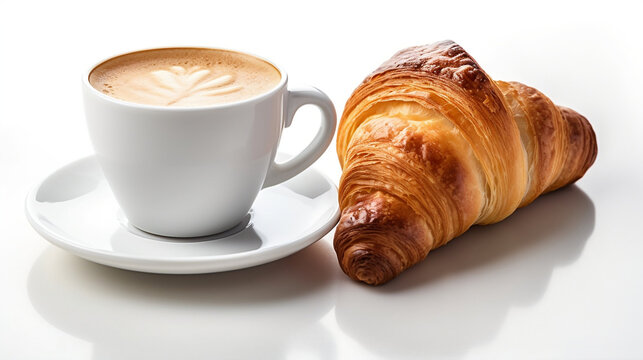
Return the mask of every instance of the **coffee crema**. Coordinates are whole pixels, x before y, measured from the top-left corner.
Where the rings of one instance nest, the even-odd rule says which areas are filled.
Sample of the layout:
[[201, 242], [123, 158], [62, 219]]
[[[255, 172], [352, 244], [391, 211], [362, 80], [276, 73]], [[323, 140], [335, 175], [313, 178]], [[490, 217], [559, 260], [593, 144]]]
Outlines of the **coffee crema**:
[[281, 74], [275, 67], [265, 61], [249, 55], [227, 50], [196, 48], [167, 48], [141, 51], [118, 56], [102, 63], [92, 70], [89, 76], [89, 82], [96, 89], [112, 97], [125, 101], [150, 105], [183, 107], [200, 106], [236, 102], [263, 94], [274, 88], [281, 81]]

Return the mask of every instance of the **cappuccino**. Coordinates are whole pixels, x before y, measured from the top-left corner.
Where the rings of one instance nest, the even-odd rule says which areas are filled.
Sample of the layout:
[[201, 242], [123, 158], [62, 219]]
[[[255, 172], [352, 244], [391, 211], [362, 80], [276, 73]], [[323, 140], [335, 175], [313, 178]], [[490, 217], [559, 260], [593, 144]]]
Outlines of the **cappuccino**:
[[89, 75], [89, 83], [97, 90], [113, 98], [135, 103], [150, 105], [180, 107], [203, 106], [236, 102], [254, 97], [267, 92], [276, 87], [281, 80], [281, 74], [274, 66], [265, 61], [249, 55], [226, 50], [195, 48], [168, 48], [141, 51], [123, 55], [107, 60], [93, 69]]

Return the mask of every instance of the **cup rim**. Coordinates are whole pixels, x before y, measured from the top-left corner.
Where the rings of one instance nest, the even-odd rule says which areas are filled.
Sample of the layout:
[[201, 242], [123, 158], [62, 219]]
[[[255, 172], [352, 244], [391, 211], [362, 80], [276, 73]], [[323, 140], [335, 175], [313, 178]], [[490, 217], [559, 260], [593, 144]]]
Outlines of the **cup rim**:
[[[288, 78], [287, 73], [279, 66], [272, 61], [247, 51], [220, 47], [196, 46], [189, 46], [170, 46], [147, 48], [119, 53], [105, 58], [95, 63], [84, 72], [82, 80], [84, 87], [90, 92], [102, 99], [111, 102], [127, 107], [167, 111], [193, 111], [213, 109], [227, 109], [260, 101], [273, 95], [286, 85]], [[195, 106], [175, 106], [177, 107], [169, 106], [143, 104], [122, 100], [105, 94], [93, 87], [89, 81], [89, 77], [92, 71], [104, 63], [114, 58], [131, 54], [148, 51], [163, 50], [168, 49], [197, 49], [227, 51], [254, 57], [267, 63], [274, 67], [280, 73], [281, 78], [278, 84], [268, 91], [249, 98], [237, 101], [225, 103]]]

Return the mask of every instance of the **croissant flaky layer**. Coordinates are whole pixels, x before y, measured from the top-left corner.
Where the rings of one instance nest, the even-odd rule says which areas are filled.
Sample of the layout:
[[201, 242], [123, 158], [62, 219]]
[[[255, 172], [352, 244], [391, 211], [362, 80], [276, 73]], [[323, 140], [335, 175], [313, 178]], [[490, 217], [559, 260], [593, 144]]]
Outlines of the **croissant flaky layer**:
[[366, 78], [347, 101], [338, 131], [337, 150], [343, 173], [340, 183], [339, 198], [342, 215], [335, 234], [334, 245], [342, 270], [353, 279], [376, 285], [389, 281], [404, 270], [425, 258], [429, 251], [443, 245], [475, 224], [490, 224], [504, 219], [519, 207], [527, 205], [540, 195], [574, 182], [582, 176], [595, 160], [597, 152], [596, 138], [591, 125], [583, 116], [570, 109], [558, 106], [538, 90], [519, 83], [492, 80], [469, 54], [451, 40], [428, 45], [408, 48], [397, 53]]

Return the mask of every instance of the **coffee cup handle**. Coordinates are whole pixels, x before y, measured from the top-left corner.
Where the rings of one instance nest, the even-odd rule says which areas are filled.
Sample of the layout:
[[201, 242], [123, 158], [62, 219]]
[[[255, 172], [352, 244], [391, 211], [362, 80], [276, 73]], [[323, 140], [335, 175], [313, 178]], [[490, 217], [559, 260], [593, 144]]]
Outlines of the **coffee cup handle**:
[[334, 135], [337, 120], [334, 106], [328, 96], [320, 90], [312, 87], [305, 87], [292, 90], [288, 90], [285, 101], [285, 121], [284, 126], [289, 127], [297, 110], [304, 105], [311, 104], [317, 106], [321, 111], [321, 122], [320, 127], [316, 135], [309, 145], [300, 153], [284, 163], [277, 163], [273, 161], [264, 182], [263, 188], [269, 187], [278, 184], [291, 178], [303, 171], [315, 162], [325, 151], [331, 142]]

